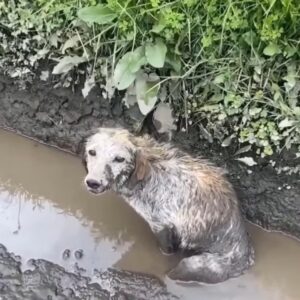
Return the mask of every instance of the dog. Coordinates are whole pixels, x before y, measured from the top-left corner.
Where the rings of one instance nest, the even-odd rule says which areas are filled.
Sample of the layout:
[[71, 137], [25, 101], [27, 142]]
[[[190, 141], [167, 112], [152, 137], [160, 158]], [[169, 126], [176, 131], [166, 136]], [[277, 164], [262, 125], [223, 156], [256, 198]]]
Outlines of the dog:
[[85, 184], [90, 193], [99, 194], [111, 190], [122, 196], [125, 200], [149, 225], [152, 231], [158, 240], [162, 252], [166, 254], [181, 253], [185, 256], [175, 268], [168, 273], [169, 278], [186, 282], [193, 281], [211, 284], [219, 283], [231, 278], [240, 276], [254, 264], [254, 250], [241, 213], [238, 199], [232, 186], [225, 176], [224, 170], [201, 158], [194, 157], [176, 148], [171, 143], [159, 143], [147, 135], [139, 137], [135, 136], [125, 129], [99, 128], [97, 132], [89, 137], [85, 143], [84, 160], [87, 172]]

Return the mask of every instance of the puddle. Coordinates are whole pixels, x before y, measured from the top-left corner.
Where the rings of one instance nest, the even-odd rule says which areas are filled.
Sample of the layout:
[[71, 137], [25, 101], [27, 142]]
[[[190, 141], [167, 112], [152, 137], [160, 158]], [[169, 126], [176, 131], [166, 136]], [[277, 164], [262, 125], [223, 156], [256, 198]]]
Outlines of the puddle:
[[[43, 258], [59, 264], [70, 270], [74, 270], [78, 266], [86, 270], [86, 275], [93, 275], [93, 268], [102, 269], [112, 267], [154, 274], [164, 279], [164, 275], [177, 261], [176, 257], [163, 256], [158, 249], [156, 242], [148, 227], [124, 201], [111, 193], [101, 197], [92, 196], [86, 192], [83, 185], [84, 171], [79, 160], [70, 155], [0, 130], [0, 243], [4, 244], [10, 251], [22, 256], [24, 268], [28, 268], [27, 260], [31, 258]], [[169, 290], [184, 299], [191, 300], [205, 299], [216, 300], [300, 300], [300, 243], [294, 240], [279, 234], [266, 232], [253, 226], [249, 226], [255, 243], [257, 259], [255, 267], [246, 275], [215, 286], [184, 285], [176, 284], [165, 279]], [[83, 258], [75, 257], [76, 250], [83, 249]], [[63, 255], [64, 249], [70, 249], [70, 258]]]

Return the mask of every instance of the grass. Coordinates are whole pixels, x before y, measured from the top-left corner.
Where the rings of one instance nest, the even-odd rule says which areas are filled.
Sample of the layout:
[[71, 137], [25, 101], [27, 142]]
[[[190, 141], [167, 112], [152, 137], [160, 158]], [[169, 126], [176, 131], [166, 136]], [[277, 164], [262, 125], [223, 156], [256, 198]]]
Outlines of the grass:
[[[204, 137], [210, 140], [216, 140], [226, 148], [234, 141], [238, 141], [241, 149], [247, 150], [254, 149], [261, 156], [269, 156], [286, 148], [296, 147], [296, 152], [300, 152], [299, 62], [300, 12], [300, 3], [296, 0], [191, 0], [171, 1], [149, 0], [112, 0], [102, 1], [84, 0], [53, 1], [5, 0], [0, 7], [0, 26], [3, 30], [0, 36], [0, 51], [4, 54], [1, 60], [4, 67], [35, 68], [41, 58], [57, 57], [59, 61], [66, 56], [74, 56], [85, 57], [88, 63], [87, 78], [94, 76], [96, 81], [105, 80], [109, 82], [119, 73], [118, 79], [122, 81], [122, 72], [128, 74], [122, 88], [134, 85], [144, 87], [136, 90], [137, 98], [143, 99], [150, 109], [166, 94], [166, 101], [170, 102], [177, 117], [182, 120], [181, 125], [186, 131], [189, 126], [199, 126]], [[145, 79], [145, 74], [156, 73], [155, 80]], [[93, 13], [97, 4], [101, 7], [97, 16]], [[68, 75], [63, 72], [59, 75], [64, 81]], [[129, 74], [133, 80], [128, 80]]]

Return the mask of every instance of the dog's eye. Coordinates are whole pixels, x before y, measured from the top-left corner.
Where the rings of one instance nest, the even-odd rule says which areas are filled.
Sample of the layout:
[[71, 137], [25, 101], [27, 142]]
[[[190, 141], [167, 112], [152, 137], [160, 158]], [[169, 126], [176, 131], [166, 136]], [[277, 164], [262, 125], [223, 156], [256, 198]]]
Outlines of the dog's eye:
[[114, 159], [115, 162], [119, 162], [120, 163], [125, 161], [125, 158], [118, 156], [117, 155]]
[[88, 153], [90, 156], [96, 156], [96, 151], [94, 150], [89, 150]]

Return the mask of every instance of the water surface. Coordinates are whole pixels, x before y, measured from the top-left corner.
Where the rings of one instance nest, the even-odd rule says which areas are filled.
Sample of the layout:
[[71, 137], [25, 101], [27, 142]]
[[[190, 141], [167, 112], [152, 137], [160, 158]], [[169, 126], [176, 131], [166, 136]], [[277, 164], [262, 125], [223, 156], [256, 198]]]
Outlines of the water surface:
[[[77, 266], [85, 269], [87, 275], [93, 275], [93, 268], [102, 269], [113, 267], [153, 274], [165, 280], [170, 291], [187, 300], [300, 300], [300, 242], [277, 233], [268, 233], [256, 227], [249, 225], [256, 249], [256, 265], [245, 276], [212, 286], [190, 285], [177, 284], [165, 278], [165, 274], [176, 262], [179, 258], [162, 255], [150, 230], [141, 218], [121, 199], [111, 193], [100, 197], [90, 195], [83, 186], [84, 171], [78, 158], [66, 153], [56, 150], [4, 131], [0, 131], [0, 242], [12, 252], [22, 256], [24, 269], [29, 258], [43, 258], [59, 264], [72, 271]], [[84, 250], [82, 259], [75, 255], [77, 250]], [[70, 257], [63, 255], [65, 249], [70, 249]]]

